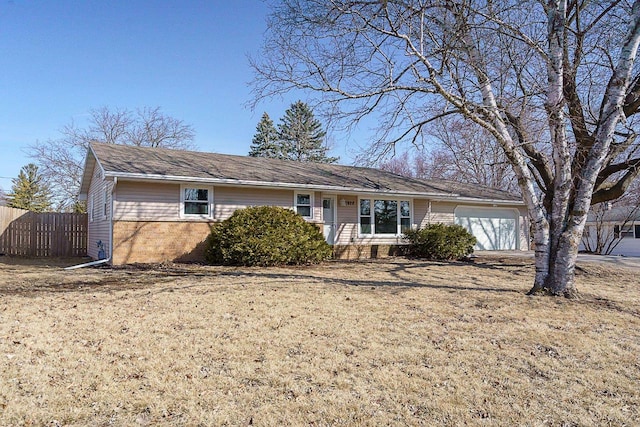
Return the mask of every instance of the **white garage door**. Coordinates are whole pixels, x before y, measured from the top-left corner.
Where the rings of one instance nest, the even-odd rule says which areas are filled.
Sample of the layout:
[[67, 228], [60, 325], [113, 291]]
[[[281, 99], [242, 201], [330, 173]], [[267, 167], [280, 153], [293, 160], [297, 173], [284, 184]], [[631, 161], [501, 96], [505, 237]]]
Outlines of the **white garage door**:
[[499, 209], [459, 207], [455, 211], [455, 222], [464, 227], [477, 238], [476, 250], [514, 250], [518, 249], [517, 241], [518, 231], [517, 211], [510, 209]]

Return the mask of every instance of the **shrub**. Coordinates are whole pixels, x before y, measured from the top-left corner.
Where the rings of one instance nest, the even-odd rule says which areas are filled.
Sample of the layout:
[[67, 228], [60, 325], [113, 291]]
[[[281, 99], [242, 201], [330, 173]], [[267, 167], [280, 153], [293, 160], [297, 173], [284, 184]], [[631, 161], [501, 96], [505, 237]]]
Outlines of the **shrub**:
[[213, 226], [207, 242], [205, 255], [208, 262], [216, 264], [254, 266], [294, 265], [318, 263], [331, 257], [332, 251], [317, 226], [309, 223], [291, 210], [278, 207], [261, 206], [237, 210], [233, 215], [224, 221]]
[[440, 260], [447, 260], [460, 259], [472, 253], [474, 245], [476, 244], [476, 238], [463, 227], [459, 225], [448, 225], [438, 223], [431, 224], [422, 229], [416, 230], [409, 230], [404, 233], [404, 238], [410, 242], [408, 250], [409, 255], [424, 258]]

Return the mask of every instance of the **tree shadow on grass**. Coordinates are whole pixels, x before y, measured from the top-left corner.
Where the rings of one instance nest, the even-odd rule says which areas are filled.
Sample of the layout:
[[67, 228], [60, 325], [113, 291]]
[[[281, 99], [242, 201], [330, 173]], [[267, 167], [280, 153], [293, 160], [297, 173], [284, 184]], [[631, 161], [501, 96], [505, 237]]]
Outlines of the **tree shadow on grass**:
[[[112, 294], [119, 292], [148, 290], [147, 294], [158, 294], [194, 290], [201, 294], [216, 292], [216, 279], [226, 280], [224, 284], [232, 289], [236, 286], [258, 286], [281, 285], [288, 282], [326, 284], [357, 288], [386, 289], [396, 293], [415, 288], [420, 288], [458, 292], [480, 292], [490, 294], [516, 294], [524, 296], [528, 287], [520, 281], [515, 286], [487, 286], [485, 281], [468, 275], [464, 277], [463, 267], [476, 267], [508, 273], [514, 273], [513, 268], [531, 268], [529, 264], [512, 263], [508, 265], [495, 265], [494, 261], [480, 263], [456, 262], [438, 262], [402, 259], [388, 260], [333, 262], [320, 266], [307, 266], [283, 268], [256, 268], [209, 266], [194, 264], [140, 264], [121, 267], [110, 267], [106, 266], [75, 270], [78, 274], [61, 274], [60, 268], [51, 268], [42, 278], [20, 283], [20, 271], [4, 270], [12, 276], [17, 284], [0, 284], [0, 296], [11, 296], [34, 297], [49, 294], [73, 294], [82, 295], [95, 293]], [[558, 302], [585, 305], [597, 309], [616, 311], [640, 318], [639, 311], [615, 301], [588, 294], [581, 294], [581, 299], [569, 302], [563, 300]], [[372, 277], [364, 278], [326, 277], [328, 270], [352, 268], [359, 273], [371, 266], [371, 275], [376, 274], [376, 269], [386, 277], [377, 279]], [[438, 275], [443, 271], [429, 271], [433, 268], [460, 268], [460, 275], [467, 283], [455, 283], [455, 278], [436, 276], [435, 280], [440, 280], [446, 283], [434, 283], [432, 275]], [[313, 274], [317, 271], [323, 272], [320, 277]], [[0, 264], [0, 274], [4, 273]], [[475, 285], [468, 285], [470, 280]], [[177, 281], [183, 278], [187, 281]]]
[[[76, 281], [72, 275], [46, 277], [25, 285], [7, 286], [0, 285], [0, 295], [14, 295], [33, 296], [43, 293], [111, 293], [116, 291], [154, 289], [158, 292], [169, 292], [203, 286], [203, 283], [171, 285], [178, 278], [213, 281], [210, 285], [211, 291], [215, 291], [215, 278], [236, 278], [244, 282], [251, 281], [258, 282], [257, 286], [265, 282], [311, 281], [318, 283], [355, 287], [388, 288], [398, 291], [414, 288], [425, 288], [455, 291], [475, 291], [501, 293], [524, 293], [523, 289], [490, 286], [478, 281], [476, 286], [452, 283], [434, 283], [429, 280], [429, 274], [424, 275], [424, 281], [407, 276], [420, 274], [421, 268], [427, 272], [429, 267], [449, 266], [453, 268], [471, 265], [463, 262], [433, 262], [409, 260], [397, 260], [346, 262], [342, 261], [332, 262], [324, 266], [306, 266], [283, 268], [258, 268], [205, 266], [197, 264], [136, 264], [119, 267], [100, 266], [80, 270]], [[377, 279], [372, 276], [377, 272], [372, 270], [371, 277], [363, 279], [358, 278], [314, 276], [313, 269], [320, 268], [340, 269], [341, 266], [366, 270], [371, 263], [379, 264], [374, 267], [385, 277]], [[162, 286], [162, 290], [157, 291], [158, 285]]]
[[[524, 296], [528, 286], [514, 278], [514, 286], [490, 286], [484, 280], [464, 275], [463, 267], [474, 267], [484, 270], [515, 274], [521, 269], [531, 276], [531, 264], [515, 262], [507, 264], [496, 264], [495, 260], [476, 262], [438, 262], [402, 259], [366, 261], [338, 261], [319, 266], [308, 266], [281, 268], [258, 268], [207, 266], [196, 264], [142, 264], [119, 267], [102, 266], [78, 270], [71, 274], [63, 274], [59, 267], [41, 268], [49, 272], [40, 278], [26, 280], [20, 277], [21, 271], [3, 268], [0, 263], [0, 278], [10, 276], [13, 282], [6, 284], [0, 283], [0, 296], [11, 296], [34, 297], [49, 294], [75, 294], [82, 295], [94, 293], [109, 294], [126, 291], [148, 291], [148, 295], [195, 290], [202, 294], [216, 292], [216, 279], [224, 279], [227, 286], [258, 286], [281, 285], [288, 282], [326, 284], [357, 288], [388, 289], [395, 293], [410, 289], [420, 288], [458, 292], [481, 292], [489, 294], [516, 294]], [[580, 299], [571, 301], [557, 300], [560, 304], [575, 304], [624, 313], [636, 317], [640, 317], [640, 311], [624, 305], [617, 301], [583, 293]], [[455, 283], [455, 278], [435, 278], [448, 283], [435, 283], [431, 276], [442, 273], [429, 270], [443, 267], [460, 268], [460, 275], [467, 283], [471, 280], [474, 285]], [[329, 270], [352, 268], [361, 273], [371, 266], [371, 275], [365, 278], [325, 277]], [[377, 279], [373, 277], [377, 269], [386, 277]], [[238, 283], [229, 283], [229, 279], [237, 279]], [[314, 275], [315, 271], [323, 272], [321, 276]], [[186, 283], [177, 279], [187, 279]]]

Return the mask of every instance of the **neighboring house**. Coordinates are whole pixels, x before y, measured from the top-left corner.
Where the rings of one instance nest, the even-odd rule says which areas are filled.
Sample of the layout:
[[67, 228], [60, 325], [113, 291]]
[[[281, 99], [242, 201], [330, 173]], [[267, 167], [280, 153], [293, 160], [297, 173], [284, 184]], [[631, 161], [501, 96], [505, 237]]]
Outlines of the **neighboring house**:
[[602, 253], [606, 254], [611, 247], [609, 254], [613, 255], [630, 256], [640, 256], [640, 208], [633, 206], [616, 207], [606, 210], [594, 210], [589, 213], [586, 224], [580, 249], [586, 251], [595, 251], [598, 246], [598, 241], [600, 242]]
[[478, 249], [528, 250], [528, 223], [524, 204], [517, 196], [485, 187], [444, 181], [412, 179], [376, 169], [185, 151], [94, 143], [88, 150], [80, 193], [80, 198], [87, 201], [89, 222], [88, 255], [98, 259], [101, 242], [105, 257], [113, 264], [149, 262], [202, 260], [204, 244], [212, 223], [228, 218], [235, 210], [249, 206], [270, 205], [293, 209], [308, 221], [318, 225], [337, 256], [343, 258], [375, 257], [391, 254], [403, 243], [402, 232], [409, 227], [420, 227], [437, 222], [462, 224], [478, 238]]

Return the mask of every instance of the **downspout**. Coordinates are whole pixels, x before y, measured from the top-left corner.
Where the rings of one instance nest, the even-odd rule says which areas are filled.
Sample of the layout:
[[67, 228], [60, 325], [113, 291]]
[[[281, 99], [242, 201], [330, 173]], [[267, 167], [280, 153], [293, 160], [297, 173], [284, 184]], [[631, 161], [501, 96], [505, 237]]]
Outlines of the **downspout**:
[[64, 270], [70, 270], [75, 269], [92, 266], [108, 263], [110, 260], [110, 258], [105, 258], [107, 259], [103, 259], [90, 262], [77, 265], [71, 266], [64, 268]]
[[114, 177], [114, 184], [112, 188], [111, 197], [112, 197], [110, 206], [109, 227], [109, 239], [108, 246], [109, 256], [104, 259], [100, 259], [95, 261], [67, 267], [63, 270], [70, 270], [87, 267], [110, 263], [113, 255], [113, 223], [114, 201], [115, 187], [117, 183], [117, 177]]
[[428, 204], [427, 219], [427, 223], [430, 224], [431, 224], [431, 220], [432, 206], [431, 201], [429, 198]]
[[111, 195], [110, 213], [109, 224], [109, 255], [108, 259], [111, 260], [113, 257], [113, 223], [114, 219], [113, 219], [115, 199], [116, 190], [116, 186], [118, 181], [118, 177], [114, 177], [113, 181], [113, 185]]

